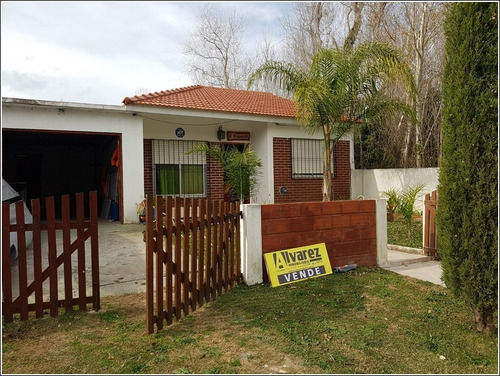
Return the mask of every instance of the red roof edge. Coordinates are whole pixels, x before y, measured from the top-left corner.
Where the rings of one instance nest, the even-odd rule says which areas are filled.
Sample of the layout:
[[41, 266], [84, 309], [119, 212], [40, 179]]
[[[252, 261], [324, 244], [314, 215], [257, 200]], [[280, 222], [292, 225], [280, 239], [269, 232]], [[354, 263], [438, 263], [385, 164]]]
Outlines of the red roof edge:
[[151, 93], [147, 94], [143, 94], [139, 96], [129, 97], [125, 97], [123, 101], [121, 102], [125, 104], [125, 105], [132, 104], [135, 102], [142, 100], [155, 98], [161, 96], [187, 91], [195, 89], [202, 87], [201, 85], [193, 85], [191, 86], [183, 87], [165, 91]]

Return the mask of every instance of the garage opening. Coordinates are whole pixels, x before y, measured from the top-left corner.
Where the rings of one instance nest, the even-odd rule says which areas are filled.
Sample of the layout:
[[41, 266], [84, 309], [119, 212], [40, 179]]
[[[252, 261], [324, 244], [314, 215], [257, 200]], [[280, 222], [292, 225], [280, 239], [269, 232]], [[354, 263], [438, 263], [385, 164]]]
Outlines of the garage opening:
[[[42, 216], [45, 216], [45, 197], [55, 196], [56, 202], [56, 213], [60, 213], [60, 195], [70, 194], [71, 200], [71, 216], [76, 216], [76, 205], [74, 194], [80, 192], [88, 192], [97, 190], [99, 198], [99, 210], [102, 217], [109, 217], [110, 206], [119, 208], [121, 193], [121, 149], [120, 134], [12, 130], [2, 129], [2, 158], [3, 178], [19, 193], [31, 211], [31, 199], [40, 197]], [[120, 218], [111, 218], [117, 220], [122, 218], [120, 209]]]

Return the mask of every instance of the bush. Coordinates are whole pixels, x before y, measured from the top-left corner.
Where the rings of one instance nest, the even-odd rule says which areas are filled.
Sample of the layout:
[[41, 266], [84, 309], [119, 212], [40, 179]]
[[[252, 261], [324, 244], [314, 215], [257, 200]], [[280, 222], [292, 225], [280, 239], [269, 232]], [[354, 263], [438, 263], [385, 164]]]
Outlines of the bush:
[[426, 184], [420, 184], [408, 187], [404, 191], [400, 192], [394, 188], [382, 192], [382, 197], [388, 198], [387, 207], [387, 213], [396, 213], [401, 214], [406, 225], [406, 229], [409, 243], [412, 243], [412, 234], [413, 216], [420, 213], [420, 211], [414, 209], [415, 202], [420, 195]]

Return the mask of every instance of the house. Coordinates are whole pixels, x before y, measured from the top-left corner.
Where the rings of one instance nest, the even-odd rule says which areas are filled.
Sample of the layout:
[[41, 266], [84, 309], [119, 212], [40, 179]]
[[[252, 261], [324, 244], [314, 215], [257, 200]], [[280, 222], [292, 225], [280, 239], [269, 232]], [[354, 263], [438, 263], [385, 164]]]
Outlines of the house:
[[[105, 217], [112, 202], [118, 203], [120, 222], [137, 222], [136, 204], [143, 200], [145, 194], [169, 194], [187, 197], [207, 197], [227, 200], [221, 168], [210, 158], [201, 153], [187, 154], [198, 142], [220, 143], [223, 147], [239, 147], [250, 143], [263, 164], [256, 188], [251, 197], [251, 203], [279, 203], [322, 200], [322, 134], [310, 135], [302, 130], [295, 119], [296, 110], [293, 101], [267, 93], [193, 85], [188, 87], [125, 98], [122, 105], [102, 105], [9, 98], [2, 98], [3, 177], [12, 185], [25, 190], [27, 199], [95, 190], [99, 191], [101, 211]], [[353, 141], [347, 137], [337, 144], [333, 158], [333, 181], [334, 197], [346, 199], [351, 197], [351, 171], [353, 167]]]

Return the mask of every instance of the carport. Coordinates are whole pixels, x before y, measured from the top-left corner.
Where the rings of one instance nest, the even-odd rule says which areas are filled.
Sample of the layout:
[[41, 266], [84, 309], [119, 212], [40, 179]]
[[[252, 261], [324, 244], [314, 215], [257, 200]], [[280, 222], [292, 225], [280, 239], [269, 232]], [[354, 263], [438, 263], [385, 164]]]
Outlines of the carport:
[[[48, 101], [14, 98], [2, 98], [2, 177], [29, 202], [31, 198], [39, 198], [54, 197], [56, 201], [56, 211], [60, 213], [57, 202], [63, 194], [86, 193], [90, 191], [98, 191], [99, 216], [107, 219], [107, 213], [112, 214], [114, 219], [118, 217], [120, 223], [129, 223], [138, 222], [136, 204], [144, 199], [143, 128], [142, 119], [122, 106]], [[74, 202], [71, 202], [71, 214], [74, 214]], [[112, 206], [112, 199], [118, 204]]]
[[[56, 213], [60, 213], [60, 196], [64, 194], [70, 194], [71, 200], [71, 216], [75, 213], [74, 193], [82, 192], [97, 191], [99, 198], [99, 212], [103, 217], [107, 217], [109, 210], [108, 204], [112, 201], [118, 201], [122, 194], [122, 174], [120, 161], [121, 151], [121, 135], [110, 133], [68, 132], [2, 129], [3, 145], [3, 178], [15, 189], [20, 192], [29, 207], [32, 198], [41, 198], [42, 213], [44, 213], [44, 198], [51, 196], [56, 197]], [[118, 164], [112, 157], [118, 155]]]

